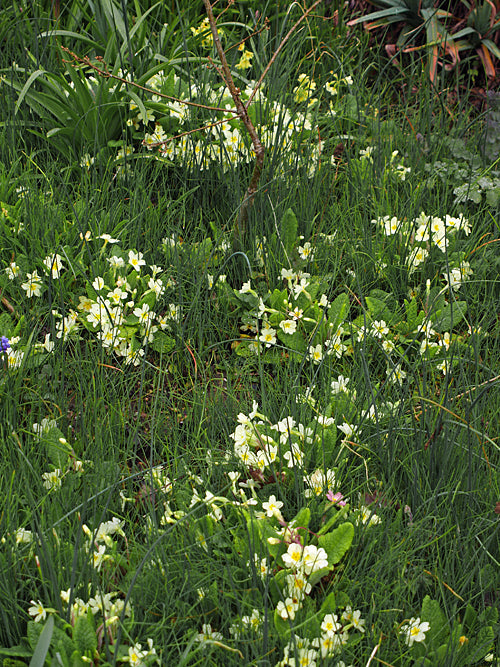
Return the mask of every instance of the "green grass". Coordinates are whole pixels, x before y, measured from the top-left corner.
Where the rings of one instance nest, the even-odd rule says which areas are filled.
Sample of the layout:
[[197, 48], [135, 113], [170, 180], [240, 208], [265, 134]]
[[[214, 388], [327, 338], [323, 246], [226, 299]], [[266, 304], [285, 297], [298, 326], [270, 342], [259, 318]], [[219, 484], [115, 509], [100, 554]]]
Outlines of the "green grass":
[[[266, 99], [292, 108], [298, 74], [306, 71], [321, 87], [337, 72], [339, 78], [366, 72], [332, 98], [322, 97], [316, 118], [322, 143], [321, 165], [308, 174], [318, 133], [291, 147], [270, 146], [240, 255], [230, 253], [231, 232], [251, 173], [251, 164], [203, 169], [139, 158], [141, 141], [123, 126], [121, 137], [136, 146], [129, 174], [117, 176], [114, 145], [85, 146], [96, 161], [89, 170], [79, 166], [79, 152], [65, 154], [39, 131], [36, 137], [27, 131], [42, 122], [27, 102], [13, 115], [18, 93], [4, 82], [0, 94], [6, 114], [0, 137], [1, 331], [25, 357], [16, 365], [3, 352], [0, 379], [0, 529], [0, 658], [6, 666], [13, 655], [27, 665], [47, 621], [27, 612], [35, 600], [56, 620], [46, 664], [79, 664], [153, 663], [156, 655], [142, 656], [151, 638], [160, 664], [203, 665], [348, 664], [479, 666], [500, 661], [498, 622], [500, 546], [498, 516], [500, 489], [498, 426], [499, 326], [498, 205], [454, 202], [454, 180], [431, 183], [425, 165], [452, 158], [442, 136], [464, 137], [473, 152], [482, 127], [464, 98], [449, 112], [413, 67], [388, 87], [384, 66], [368, 49], [322, 19], [312, 20], [289, 44], [267, 83]], [[103, 277], [111, 291], [119, 274], [132, 283], [124, 332], [138, 365], [105, 347], [79, 307], [81, 296], [97, 301], [96, 277]], [[325, 549], [329, 560], [293, 618], [284, 621], [275, 610], [286, 599], [287, 549], [297, 539]], [[300, 337], [281, 338], [258, 354], [245, 353], [249, 332], [240, 327], [258, 310], [258, 298], [241, 286], [248, 281], [267, 307], [267, 318], [276, 333], [292, 309], [271, 295], [280, 289], [311, 321], [296, 320]], [[466, 216], [472, 232], [450, 232], [447, 253], [429, 242], [430, 256], [415, 272], [407, 268], [421, 211], [430, 216]], [[11, 60], [27, 68], [25, 46], [34, 51], [38, 21], [47, 15], [39, 5], [23, 20], [13, 8], [3, 22], [2, 75], [13, 76]], [[276, 443], [276, 458], [261, 472], [244, 466], [232, 436], [256, 401], [263, 424], [250, 426]], [[188, 38], [201, 19], [166, 7], [150, 19], [152, 52], [162, 23], [171, 20], [178, 76], [183, 76], [182, 57], [204, 56]], [[346, 606], [360, 611], [365, 631], [350, 627], [347, 642], [323, 657], [312, 643], [326, 615], [335, 613], [346, 629]], [[324, 353], [333, 315], [319, 302], [323, 294], [329, 303], [345, 303], [341, 338], [347, 349], [338, 356]], [[254, 51], [264, 63], [291, 19], [274, 13], [268, 40], [255, 37]], [[145, 303], [168, 323], [145, 344], [134, 309]], [[309, 296], [295, 294], [280, 271], [291, 269], [310, 273]], [[408, 647], [402, 627], [414, 618], [431, 623], [425, 639]], [[307, 495], [309, 474], [335, 469], [335, 485]], [[144, 253], [144, 267], [112, 269], [107, 259], [117, 253], [127, 261], [129, 251]], [[455, 292], [443, 276], [467, 260], [474, 272]], [[37, 63], [62, 77], [55, 53], [43, 40]], [[306, 443], [297, 432], [271, 428], [288, 417], [312, 430]], [[235, 626], [256, 609], [263, 620], [259, 631], [235, 632]], [[395, 215], [405, 231], [387, 236], [373, 220]], [[28, 298], [23, 284], [35, 269], [41, 277], [42, 295]], [[231, 481], [232, 471], [261, 482], [251, 506], [252, 491]], [[43, 260], [57, 252], [62, 258], [61, 276], [51, 278]], [[272, 495], [281, 507], [282, 519], [257, 514]], [[62, 319], [78, 312], [78, 331], [59, 337]], [[142, 72], [154, 65], [145, 37], [136, 66]], [[155, 299], [147, 280], [160, 265], [163, 293]], [[303, 444], [304, 461], [287, 466], [291, 441]], [[60, 488], [47, 488], [43, 475], [59, 467], [62, 473]], [[100, 540], [94, 532], [117, 516], [119, 529]], [[422, 350], [423, 325], [438, 329], [429, 338], [437, 346]], [[346, 393], [335, 394], [332, 384], [341, 374], [350, 378]], [[326, 491], [340, 492], [348, 503], [345, 509], [326, 500]], [[406, 82], [419, 86], [418, 98], [397, 95]], [[269, 553], [269, 574], [262, 579], [254, 564]], [[5, 25], [24, 28], [23, 42], [10, 38]], [[317, 254], [309, 261], [298, 253], [308, 240]], [[388, 331], [378, 338], [369, 326], [382, 319]], [[277, 532], [297, 517], [298, 535]], [[221, 635], [200, 642], [204, 623]], [[319, 344], [323, 353], [314, 364], [306, 347]], [[411, 168], [404, 181], [394, 175], [395, 164]], [[5, 270], [15, 261], [22, 275], [10, 280]], [[45, 419], [56, 420], [42, 433], [34, 429]], [[369, 145], [375, 148], [372, 161], [359, 156]], [[364, 506], [378, 522], [360, 521]], [[392, 380], [400, 366], [406, 374], [400, 385]], [[178, 318], [167, 319], [171, 304], [180, 308]], [[349, 435], [339, 427], [347, 423], [358, 429]], [[89, 17], [82, 30], [98, 32]], [[240, 26], [226, 29], [235, 42]], [[42, 348], [47, 333], [55, 347]], [[204, 74], [215, 87], [216, 73]], [[32, 532], [25, 543], [19, 529]], [[256, 338], [266, 327], [262, 316]]]

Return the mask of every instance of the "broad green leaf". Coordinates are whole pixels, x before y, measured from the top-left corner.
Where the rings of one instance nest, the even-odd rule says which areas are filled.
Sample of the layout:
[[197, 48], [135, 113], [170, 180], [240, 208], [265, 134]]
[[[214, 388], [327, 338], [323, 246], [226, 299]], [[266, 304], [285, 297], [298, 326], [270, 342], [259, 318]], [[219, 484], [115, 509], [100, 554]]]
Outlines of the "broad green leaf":
[[277, 336], [280, 341], [288, 348], [293, 351], [301, 353], [305, 353], [307, 347], [306, 342], [302, 333], [297, 331], [292, 334], [287, 334], [282, 331], [280, 327], [277, 330]]
[[289, 623], [281, 618], [281, 617], [275, 609], [274, 616], [274, 625], [277, 633], [282, 641], [287, 641], [291, 631]]
[[346, 522], [326, 535], [321, 535], [318, 539], [318, 545], [324, 548], [327, 553], [329, 565], [334, 565], [338, 563], [351, 546], [354, 535], [354, 527], [350, 522]]
[[366, 302], [370, 315], [373, 320], [383, 320], [387, 323], [389, 323], [392, 317], [391, 313], [384, 302], [378, 299], [371, 297], [366, 297]]
[[[0, 656], [7, 656], [28, 658], [32, 656], [33, 650], [27, 647], [22, 645], [18, 645], [13, 647], [7, 648], [0, 647]], [[21, 664], [25, 667], [26, 663], [22, 662]]]
[[63, 434], [56, 426], [41, 435], [41, 442], [45, 449], [46, 454], [51, 463], [58, 468], [63, 469], [67, 466], [72, 450], [71, 446], [66, 442]]
[[431, 318], [434, 329], [439, 332], [450, 331], [464, 318], [467, 310], [467, 302], [463, 301], [457, 301], [447, 305], [439, 311], [432, 313]]
[[306, 534], [309, 525], [311, 513], [309, 507], [304, 507], [299, 511], [293, 520], [294, 529], [300, 529], [300, 534]]
[[154, 336], [153, 342], [149, 345], [153, 350], [159, 353], [167, 354], [171, 352], [175, 347], [176, 343], [174, 338], [162, 331], [158, 331]]
[[272, 308], [279, 310], [283, 309], [284, 305], [287, 301], [288, 294], [286, 289], [282, 290], [274, 289], [274, 291], [270, 294], [269, 298], [269, 302]]
[[327, 614], [333, 614], [336, 610], [337, 606], [336, 605], [336, 599], [335, 592], [331, 592], [324, 600], [319, 611], [320, 619]]
[[93, 653], [97, 647], [97, 638], [95, 630], [87, 617], [83, 615], [76, 619], [73, 631], [73, 638], [75, 646], [82, 655], [86, 655], [88, 653]]
[[334, 334], [337, 331], [338, 327], [342, 325], [348, 314], [350, 307], [350, 303], [348, 295], [344, 293], [338, 295], [331, 304], [328, 313], [328, 321], [331, 326], [331, 330]]
[[448, 633], [448, 626], [447, 621], [437, 601], [431, 599], [429, 595], [426, 595], [423, 600], [421, 614], [421, 621], [425, 621], [429, 623], [429, 629], [426, 634], [426, 642], [430, 645], [439, 646]]

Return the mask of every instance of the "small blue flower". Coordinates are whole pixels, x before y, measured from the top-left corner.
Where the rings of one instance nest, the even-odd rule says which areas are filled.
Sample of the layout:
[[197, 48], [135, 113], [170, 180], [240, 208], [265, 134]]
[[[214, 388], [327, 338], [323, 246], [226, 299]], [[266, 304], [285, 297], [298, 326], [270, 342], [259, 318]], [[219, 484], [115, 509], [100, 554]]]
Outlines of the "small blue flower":
[[0, 343], [0, 348], [2, 352], [6, 352], [11, 346], [9, 340], [6, 336], [1, 336]]

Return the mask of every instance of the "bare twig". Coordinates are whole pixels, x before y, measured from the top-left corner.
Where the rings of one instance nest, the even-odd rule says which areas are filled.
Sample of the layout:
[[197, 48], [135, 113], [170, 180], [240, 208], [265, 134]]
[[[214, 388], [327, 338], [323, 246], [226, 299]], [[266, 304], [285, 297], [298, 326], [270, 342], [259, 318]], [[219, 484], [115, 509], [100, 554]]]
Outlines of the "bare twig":
[[238, 250], [245, 235], [248, 218], [248, 212], [257, 191], [258, 185], [263, 168], [265, 149], [248, 114], [247, 108], [242, 102], [239, 89], [235, 86], [223, 47], [221, 43], [211, 5], [210, 0], [204, 0], [205, 6], [215, 45], [221, 64], [221, 73], [234, 101], [238, 115], [245, 126], [252, 141], [256, 157], [255, 164], [250, 183], [245, 194], [239, 210], [238, 217], [233, 234], [233, 249]]
[[265, 77], [282, 49], [293, 33], [303, 20], [311, 13], [314, 8], [322, 2], [322, 0], [318, 0], [307, 10], [306, 10], [299, 20], [295, 23], [281, 42], [273, 55], [269, 61], [253, 90], [247, 102], [246, 107], [248, 108], [261, 85]]
[[[103, 78], [114, 79], [135, 88], [155, 95], [159, 97], [177, 102], [186, 105], [213, 111], [228, 113], [227, 109], [201, 104], [167, 95], [156, 90], [129, 80], [123, 77], [111, 73], [108, 69], [106, 63], [102, 62], [105, 69], [102, 69], [93, 63], [87, 56], [81, 57], [71, 51], [66, 47], [60, 46], [61, 49], [72, 57], [75, 62], [85, 65], [92, 69]], [[65, 62], [72, 65], [70, 61]]]

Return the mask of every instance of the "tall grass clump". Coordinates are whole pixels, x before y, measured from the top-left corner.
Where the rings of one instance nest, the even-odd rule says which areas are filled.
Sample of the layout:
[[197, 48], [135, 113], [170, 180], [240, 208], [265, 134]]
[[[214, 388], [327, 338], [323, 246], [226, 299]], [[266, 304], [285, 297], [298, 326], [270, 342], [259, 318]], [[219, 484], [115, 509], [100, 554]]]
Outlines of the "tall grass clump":
[[[4, 664], [355, 665], [485, 666], [499, 663], [499, 376], [497, 164], [484, 151], [485, 124], [466, 98], [445, 104], [414, 61], [388, 84], [386, 66], [332, 6], [242, 2], [217, 5], [213, 22], [198, 5], [74, 1], [63, 5], [40, 2], [2, 15], [1, 94], [5, 110], [0, 141], [0, 428], [2, 439], [0, 521], [0, 659]], [[254, 182], [257, 153], [253, 131], [264, 148], [264, 161]], [[214, 45], [218, 34], [228, 66]]]

